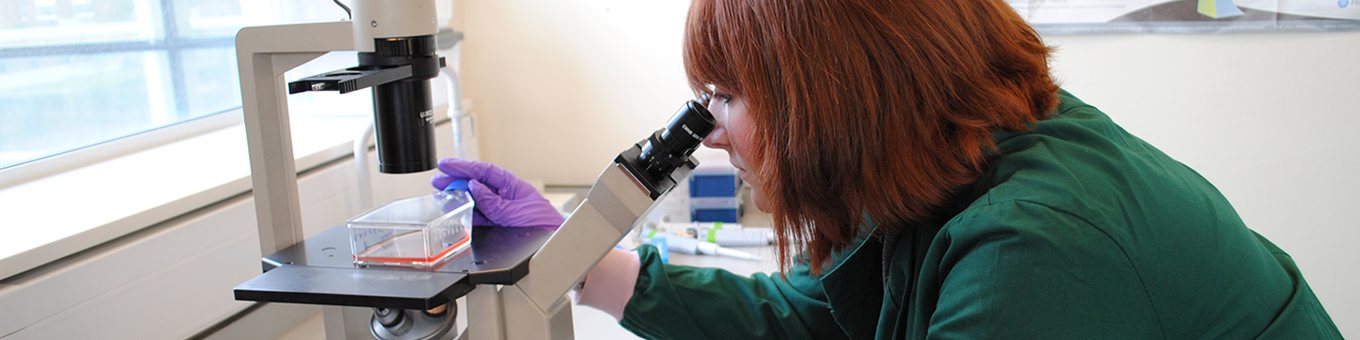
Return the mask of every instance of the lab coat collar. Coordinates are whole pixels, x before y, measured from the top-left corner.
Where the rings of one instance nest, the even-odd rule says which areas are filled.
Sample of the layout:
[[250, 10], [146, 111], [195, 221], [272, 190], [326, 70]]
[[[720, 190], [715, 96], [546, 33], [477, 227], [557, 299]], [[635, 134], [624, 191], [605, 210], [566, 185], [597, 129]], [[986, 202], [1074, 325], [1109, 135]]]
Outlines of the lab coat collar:
[[837, 323], [851, 339], [866, 339], [873, 338], [880, 311], [883, 290], [881, 244], [875, 237], [871, 237], [878, 227], [874, 224], [869, 222], [864, 230], [856, 239], [856, 244], [832, 258], [833, 267], [822, 275], [820, 280], [830, 306], [830, 312]]

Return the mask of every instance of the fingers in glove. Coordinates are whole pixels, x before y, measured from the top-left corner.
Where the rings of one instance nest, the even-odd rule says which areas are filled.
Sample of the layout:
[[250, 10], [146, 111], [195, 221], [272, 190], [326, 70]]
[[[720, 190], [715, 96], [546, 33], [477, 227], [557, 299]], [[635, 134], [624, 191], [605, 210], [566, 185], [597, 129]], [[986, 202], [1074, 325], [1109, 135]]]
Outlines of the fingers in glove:
[[460, 178], [456, 177], [446, 174], [437, 174], [431, 177], [431, 185], [437, 189], [435, 190], [443, 190], [453, 181], [461, 179], [466, 180], [466, 178]]
[[461, 177], [480, 181], [491, 189], [496, 192], [502, 192], [502, 189], [515, 187], [522, 181], [507, 170], [491, 163], [476, 161], [453, 158], [446, 158], [440, 160], [437, 166], [439, 170], [455, 178]]
[[509, 213], [505, 211], [509, 202], [500, 196], [485, 184], [478, 180], [473, 180], [469, 182], [469, 191], [475, 203], [476, 210], [481, 212], [492, 222], [498, 224], [502, 224], [504, 217], [503, 215]]
[[445, 158], [438, 161], [437, 168], [444, 173], [456, 177], [479, 179], [484, 176], [485, 167], [478, 164], [487, 164], [482, 162], [468, 160], [455, 158]]

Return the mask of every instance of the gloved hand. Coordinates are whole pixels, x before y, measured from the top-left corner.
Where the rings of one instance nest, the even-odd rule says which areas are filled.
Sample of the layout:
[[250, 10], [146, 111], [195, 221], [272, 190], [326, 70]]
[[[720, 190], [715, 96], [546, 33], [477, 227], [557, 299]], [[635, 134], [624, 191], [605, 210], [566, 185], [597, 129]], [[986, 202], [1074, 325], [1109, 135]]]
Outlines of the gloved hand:
[[450, 183], [456, 180], [468, 180], [468, 190], [475, 203], [473, 225], [485, 225], [523, 227], [559, 227], [564, 221], [560, 213], [528, 183], [502, 168], [489, 163], [451, 158], [446, 158], [439, 161], [437, 168], [444, 173], [433, 176], [431, 183], [437, 190], [442, 190]]

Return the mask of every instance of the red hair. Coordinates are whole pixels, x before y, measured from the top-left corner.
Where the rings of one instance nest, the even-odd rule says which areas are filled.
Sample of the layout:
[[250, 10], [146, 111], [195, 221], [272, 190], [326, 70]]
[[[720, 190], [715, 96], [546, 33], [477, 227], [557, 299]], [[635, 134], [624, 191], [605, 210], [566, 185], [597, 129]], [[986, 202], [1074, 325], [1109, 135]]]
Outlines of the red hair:
[[1044, 117], [1055, 107], [1057, 86], [1050, 77], [1047, 61], [1049, 51], [1035, 31], [1002, 0], [967, 1], [795, 0], [693, 0], [684, 39], [684, 65], [695, 93], [706, 93], [710, 84], [743, 98], [755, 127], [756, 155], [744, 155], [757, 166], [773, 216], [781, 269], [786, 269], [792, 249], [803, 244], [813, 273], [818, 273], [831, 253], [848, 245], [867, 221], [877, 224], [880, 231], [891, 232], [911, 224], [938, 220], [955, 189], [975, 181], [984, 168], [988, 151], [995, 148], [991, 133], [996, 129], [1019, 130]]

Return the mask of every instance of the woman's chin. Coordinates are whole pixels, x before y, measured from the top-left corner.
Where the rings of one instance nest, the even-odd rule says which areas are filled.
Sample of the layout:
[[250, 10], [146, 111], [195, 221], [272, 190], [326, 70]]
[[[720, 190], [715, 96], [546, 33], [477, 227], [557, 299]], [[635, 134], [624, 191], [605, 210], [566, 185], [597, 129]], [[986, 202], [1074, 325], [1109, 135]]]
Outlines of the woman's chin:
[[770, 210], [766, 201], [763, 197], [763, 193], [753, 188], [751, 193], [752, 205], [756, 207], [760, 212], [770, 213]]

